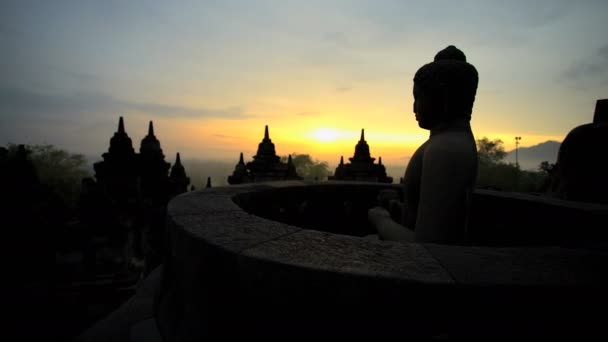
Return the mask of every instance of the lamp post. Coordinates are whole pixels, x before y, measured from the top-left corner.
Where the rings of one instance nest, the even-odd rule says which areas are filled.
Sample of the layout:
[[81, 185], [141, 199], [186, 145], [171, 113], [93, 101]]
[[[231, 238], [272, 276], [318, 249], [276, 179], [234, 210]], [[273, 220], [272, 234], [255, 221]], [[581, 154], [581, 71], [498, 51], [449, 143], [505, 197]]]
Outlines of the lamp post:
[[516, 138], [515, 136], [515, 140], [516, 150], [515, 148], [516, 156], [516, 165], [519, 169], [518, 156], [518, 146], [521, 139], [520, 135], [519, 137], [518, 135]]

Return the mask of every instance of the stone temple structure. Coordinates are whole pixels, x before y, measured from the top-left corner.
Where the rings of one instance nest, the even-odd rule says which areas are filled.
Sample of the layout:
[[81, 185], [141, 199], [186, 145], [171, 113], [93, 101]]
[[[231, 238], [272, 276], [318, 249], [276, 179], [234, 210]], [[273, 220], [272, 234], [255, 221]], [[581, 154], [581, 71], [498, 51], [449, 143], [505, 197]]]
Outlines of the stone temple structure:
[[112, 246], [120, 246], [124, 253], [121, 263], [127, 264], [135, 259], [145, 260], [145, 273], [160, 263], [163, 254], [166, 210], [169, 199], [187, 191], [190, 180], [186, 175], [178, 153], [173, 168], [165, 159], [160, 142], [155, 135], [153, 124], [150, 120], [147, 134], [141, 141], [139, 153], [135, 152], [132, 142], [125, 129], [123, 118], [120, 117], [117, 131], [110, 140], [109, 150], [102, 155], [103, 160], [94, 164], [95, 176], [96, 180], [90, 179], [83, 180], [83, 191], [81, 205], [81, 219], [87, 226], [96, 227], [93, 231], [100, 236], [110, 236]]
[[339, 180], [362, 181], [386, 183], [392, 183], [393, 181], [392, 177], [387, 176], [385, 167], [382, 163], [381, 157], [379, 157], [378, 164], [374, 164], [375, 158], [371, 158], [369, 146], [365, 139], [363, 128], [361, 131], [361, 137], [355, 148], [355, 152], [353, 157], [349, 158], [350, 162], [345, 164], [342, 156], [340, 160], [340, 163], [336, 169], [334, 175], [329, 177], [329, 180]]
[[169, 177], [170, 188], [172, 193], [176, 194], [180, 194], [186, 192], [187, 192], [188, 186], [190, 182], [190, 178], [186, 174], [185, 169], [182, 164], [180, 155], [179, 151], [176, 155], [176, 160], [174, 165], [171, 170]]
[[232, 175], [228, 176], [228, 184], [234, 184], [251, 183], [252, 181], [250, 174], [244, 162], [243, 153], [240, 153], [239, 161], [235, 167]]
[[101, 190], [113, 204], [120, 205], [134, 204], [138, 190], [138, 157], [133, 149], [132, 142], [125, 130], [123, 118], [120, 117], [117, 131], [110, 140], [110, 146], [108, 152], [102, 154], [103, 160], [94, 164], [95, 176], [97, 183]]
[[228, 177], [228, 184], [238, 184], [256, 182], [260, 182], [284, 180], [297, 180], [302, 179], [297, 173], [290, 156], [289, 157], [287, 163], [281, 162], [279, 157], [276, 153], [275, 146], [269, 136], [268, 126], [266, 124], [265, 132], [263, 140], [259, 143], [257, 152], [252, 161], [245, 164], [242, 152], [232, 175]]
[[187, 191], [189, 179], [186, 175], [178, 153], [175, 164], [171, 170], [171, 175], [169, 177], [170, 163], [166, 162], [161, 146], [160, 141], [156, 138], [152, 121], [150, 121], [147, 135], [142, 139], [139, 154], [134, 151], [131, 139], [125, 131], [124, 120], [120, 117], [117, 131], [110, 140], [110, 146], [108, 151], [102, 155], [103, 160], [94, 164], [96, 183], [113, 203], [120, 204], [134, 203], [140, 197], [158, 203], [166, 203], [169, 198]]
[[552, 191], [555, 196], [568, 200], [608, 204], [608, 161], [605, 154], [608, 149], [608, 99], [599, 99], [596, 104], [593, 122], [579, 126], [571, 130], [561, 144], [553, 177]]
[[167, 175], [171, 164], [165, 161], [163, 152], [159, 141], [154, 134], [153, 122], [150, 121], [147, 135], [141, 140], [139, 159], [139, 170], [141, 193], [144, 198], [148, 198], [159, 203], [163, 203], [167, 201], [170, 194], [168, 187], [168, 180]]

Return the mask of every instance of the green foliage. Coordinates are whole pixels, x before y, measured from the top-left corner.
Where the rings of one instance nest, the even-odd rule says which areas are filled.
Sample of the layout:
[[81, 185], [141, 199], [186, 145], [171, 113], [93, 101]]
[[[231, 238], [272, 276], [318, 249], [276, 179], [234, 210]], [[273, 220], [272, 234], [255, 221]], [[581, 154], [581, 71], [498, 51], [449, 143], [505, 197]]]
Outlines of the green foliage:
[[[327, 162], [317, 160], [312, 158], [309, 154], [304, 154], [292, 153], [291, 155], [293, 163], [295, 167], [298, 174], [306, 180], [326, 180], [329, 174], [329, 167]], [[287, 162], [289, 156], [282, 156], [281, 159], [282, 162]]]
[[540, 172], [541, 172], [548, 175], [552, 173], [554, 169], [555, 165], [556, 164], [552, 164], [547, 161], [544, 161], [540, 163], [538, 168]]
[[[25, 145], [28, 152], [28, 158], [35, 165], [38, 177], [41, 183], [48, 186], [70, 207], [75, 207], [79, 198], [81, 179], [89, 176], [87, 170], [87, 161], [83, 155], [71, 153], [57, 148], [52, 145]], [[19, 145], [13, 144], [8, 144], [9, 156], [15, 155]]]
[[517, 164], [502, 162], [507, 153], [504, 150], [503, 143], [500, 139], [490, 140], [486, 137], [477, 140], [479, 163], [477, 186], [481, 188], [486, 188], [517, 192], [536, 192], [540, 190], [547, 178], [550, 166], [548, 162], [544, 162], [539, 166], [540, 172], [527, 171], [521, 170]]

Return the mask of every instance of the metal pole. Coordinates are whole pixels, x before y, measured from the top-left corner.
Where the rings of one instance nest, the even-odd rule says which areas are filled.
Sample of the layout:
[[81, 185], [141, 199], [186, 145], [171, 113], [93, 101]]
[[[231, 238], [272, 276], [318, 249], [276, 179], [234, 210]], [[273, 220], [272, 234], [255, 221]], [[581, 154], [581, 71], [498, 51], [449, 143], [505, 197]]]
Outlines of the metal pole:
[[516, 144], [516, 165], [519, 169], [518, 156], [518, 148], [519, 142], [521, 139], [521, 137], [517, 136], [516, 138], [515, 136]]

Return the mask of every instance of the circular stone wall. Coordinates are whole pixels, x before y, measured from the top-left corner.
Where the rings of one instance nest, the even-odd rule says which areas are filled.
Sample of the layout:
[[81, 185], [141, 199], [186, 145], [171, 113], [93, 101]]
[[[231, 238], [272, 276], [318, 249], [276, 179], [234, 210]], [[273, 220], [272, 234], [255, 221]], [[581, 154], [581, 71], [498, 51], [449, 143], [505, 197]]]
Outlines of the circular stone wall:
[[[605, 287], [608, 282], [607, 253], [603, 251], [560, 247], [490, 247], [388, 242], [335, 233], [332, 224], [339, 222], [340, 214], [329, 218], [325, 227], [317, 220], [312, 230], [258, 216], [277, 217], [285, 222], [293, 220], [300, 197], [321, 194], [319, 198], [350, 199], [355, 207], [365, 212], [364, 204], [374, 205], [376, 192], [391, 185], [336, 182], [312, 183], [289, 181], [205, 189], [181, 195], [170, 201], [168, 212], [170, 255], [165, 264], [156, 312], [159, 329], [165, 341], [198, 340], [207, 336], [218, 337], [264, 335], [298, 336], [305, 335], [315, 336], [418, 335], [437, 337], [467, 335], [501, 336], [527, 333], [551, 335], [603, 333], [603, 319], [588, 308], [590, 303], [600, 308], [608, 304]], [[607, 208], [596, 208], [590, 211], [594, 215], [605, 215]], [[315, 214], [325, 211], [321, 205]], [[327, 201], [330, 207], [338, 202]]]

